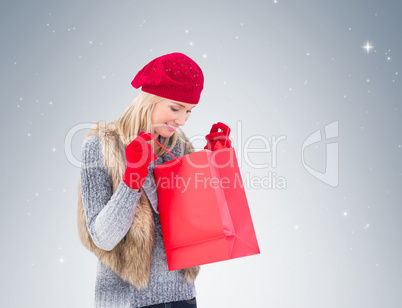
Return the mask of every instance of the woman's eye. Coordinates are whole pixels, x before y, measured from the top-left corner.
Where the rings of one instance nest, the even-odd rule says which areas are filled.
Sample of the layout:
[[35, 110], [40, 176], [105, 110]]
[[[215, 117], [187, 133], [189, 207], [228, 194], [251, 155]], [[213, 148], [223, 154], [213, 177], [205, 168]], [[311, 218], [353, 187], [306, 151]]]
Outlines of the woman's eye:
[[176, 109], [172, 107], [171, 106], [171, 110], [177, 112], [179, 110], [177, 109]]
[[191, 113], [191, 110], [186, 111], [189, 113]]

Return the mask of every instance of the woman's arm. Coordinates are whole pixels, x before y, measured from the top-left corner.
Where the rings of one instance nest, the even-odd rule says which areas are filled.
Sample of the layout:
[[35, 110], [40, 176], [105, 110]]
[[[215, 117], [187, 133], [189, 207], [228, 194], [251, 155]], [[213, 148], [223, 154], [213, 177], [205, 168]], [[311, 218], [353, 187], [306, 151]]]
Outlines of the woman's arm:
[[103, 162], [100, 142], [98, 136], [94, 135], [85, 139], [82, 148], [81, 181], [82, 199], [89, 233], [91, 236], [95, 245], [104, 250], [110, 251], [118, 244], [128, 231], [133, 221], [136, 206], [141, 194], [140, 190], [134, 190], [121, 181], [115, 193], [113, 195], [112, 185], [112, 181]]

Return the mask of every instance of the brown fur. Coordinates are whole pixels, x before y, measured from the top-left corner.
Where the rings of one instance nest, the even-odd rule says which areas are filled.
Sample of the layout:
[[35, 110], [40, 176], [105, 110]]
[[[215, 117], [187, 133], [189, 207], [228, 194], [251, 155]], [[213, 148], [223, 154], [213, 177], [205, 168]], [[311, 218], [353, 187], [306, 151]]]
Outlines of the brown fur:
[[[88, 231], [82, 200], [81, 191], [81, 184], [79, 181], [78, 190], [78, 199], [77, 220], [79, 237], [83, 245], [97, 256], [104, 264], [108, 266], [119, 276], [124, 280], [132, 284], [138, 289], [147, 288], [150, 274], [150, 267], [152, 256], [152, 250], [154, 243], [154, 227], [152, 210], [148, 199], [144, 193], [142, 193], [135, 211], [135, 214], [132, 225], [125, 237], [110, 251], [106, 251], [101, 249], [95, 245]], [[113, 183], [113, 193], [115, 192], [121, 180], [126, 168], [125, 152], [124, 151], [125, 147], [120, 141], [116, 126], [115, 121], [110, 122], [99, 122], [93, 126], [87, 134], [86, 137], [96, 134], [99, 138], [102, 146], [103, 161], [108, 170]], [[194, 282], [199, 272], [200, 266], [180, 270], [188, 282]], [[183, 146], [183, 155], [194, 152], [191, 143], [182, 131], [178, 130], [179, 136]]]

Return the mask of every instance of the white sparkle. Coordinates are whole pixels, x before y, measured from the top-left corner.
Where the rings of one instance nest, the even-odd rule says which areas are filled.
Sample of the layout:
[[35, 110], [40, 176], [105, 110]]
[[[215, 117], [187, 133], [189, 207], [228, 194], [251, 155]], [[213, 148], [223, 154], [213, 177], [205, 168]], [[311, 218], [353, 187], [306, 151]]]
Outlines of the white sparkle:
[[391, 61], [391, 57], [387, 57], [387, 61]]
[[310, 56], [310, 53], [308, 52], [305, 54], [308, 56]]
[[32, 135], [29, 133], [26, 135], [29, 137]]
[[364, 229], [368, 229], [370, 226], [370, 224], [366, 223], [364, 227]]
[[189, 33], [189, 32], [186, 28], [185, 33]]
[[343, 212], [343, 215], [346, 216], [349, 214], [347, 212]]
[[92, 41], [89, 41], [89, 44], [92, 44]]
[[366, 49], [367, 53], [368, 54], [372, 48], [374, 48], [370, 43], [368, 40], [365, 46], [362, 46], [362, 48]]
[[35, 196], [39, 196], [39, 193], [35, 193]]
[[193, 46], [193, 42], [190, 42], [189, 45], [192, 46]]
[[295, 230], [298, 230], [299, 228], [298, 224], [297, 226], [296, 224], [294, 227]]
[[202, 56], [204, 59], [208, 57], [206, 56], [208, 55], [204, 54]]
[[20, 105], [17, 105], [17, 108], [20, 108]]
[[66, 189], [62, 189], [62, 192], [66, 192]]
[[56, 150], [56, 148], [53, 148], [52, 151], [55, 152]]
[[238, 38], [238, 36], [235, 36], [236, 41]]
[[60, 263], [62, 264], [65, 260], [61, 257], [59, 260]]
[[53, 102], [51, 101], [50, 100], [49, 105], [53, 105]]

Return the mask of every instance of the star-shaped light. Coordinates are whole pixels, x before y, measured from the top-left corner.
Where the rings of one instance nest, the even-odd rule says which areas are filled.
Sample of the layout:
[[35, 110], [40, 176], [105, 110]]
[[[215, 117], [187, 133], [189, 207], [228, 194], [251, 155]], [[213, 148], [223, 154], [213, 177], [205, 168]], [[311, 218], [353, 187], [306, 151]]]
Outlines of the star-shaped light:
[[374, 48], [370, 43], [368, 40], [365, 46], [362, 46], [362, 48], [366, 49], [367, 53], [368, 54], [372, 48]]

